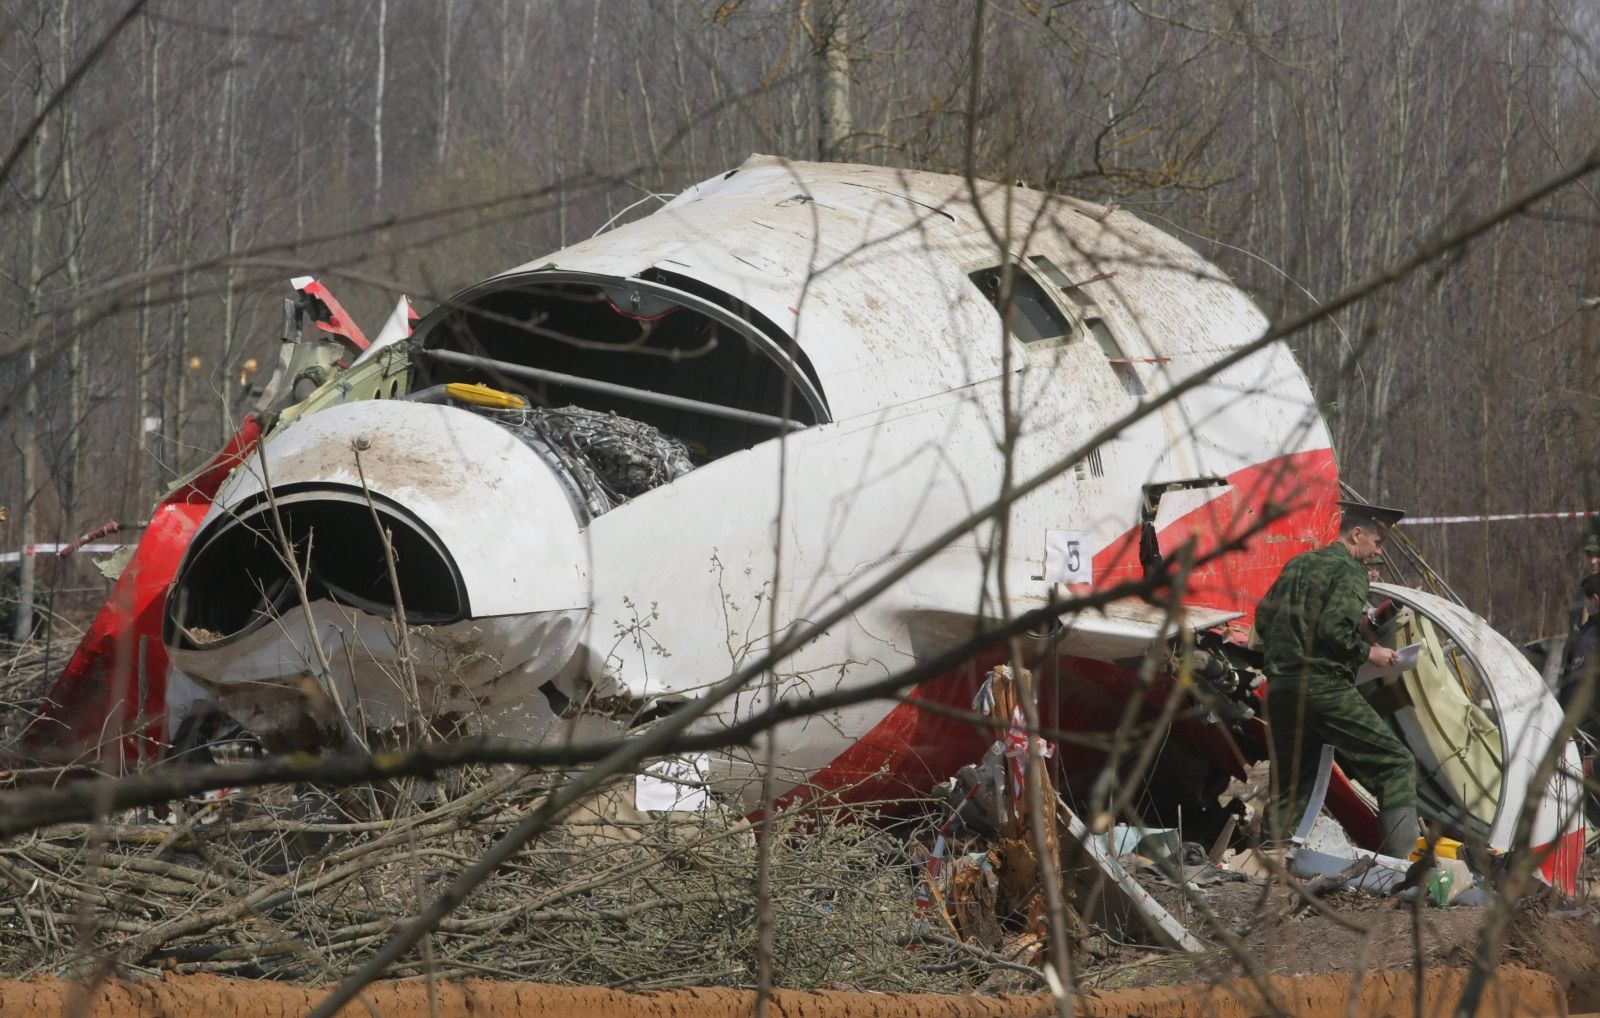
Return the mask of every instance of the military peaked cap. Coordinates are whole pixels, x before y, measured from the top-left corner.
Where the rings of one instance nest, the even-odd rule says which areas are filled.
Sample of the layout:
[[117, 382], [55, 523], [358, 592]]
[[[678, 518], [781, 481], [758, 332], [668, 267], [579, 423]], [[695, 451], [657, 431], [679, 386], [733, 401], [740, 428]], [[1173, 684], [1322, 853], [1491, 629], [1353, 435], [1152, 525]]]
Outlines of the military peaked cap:
[[1346, 526], [1367, 523], [1388, 527], [1396, 526], [1405, 517], [1405, 510], [1374, 505], [1352, 500], [1339, 500], [1337, 504], [1341, 512], [1341, 525]]

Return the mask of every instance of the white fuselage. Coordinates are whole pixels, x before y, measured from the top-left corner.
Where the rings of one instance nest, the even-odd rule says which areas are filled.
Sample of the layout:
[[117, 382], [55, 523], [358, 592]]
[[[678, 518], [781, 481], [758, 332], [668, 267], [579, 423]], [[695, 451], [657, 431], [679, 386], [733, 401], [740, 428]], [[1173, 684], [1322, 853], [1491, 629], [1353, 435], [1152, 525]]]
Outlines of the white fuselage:
[[[817, 423], [727, 454], [597, 516], [555, 542], [588, 584], [575, 605], [569, 566], [547, 586], [507, 567], [505, 581], [523, 583], [524, 599], [473, 596], [475, 618], [510, 613], [547, 632], [552, 612], [584, 611], [570, 661], [510, 653], [516, 641], [504, 635], [501, 684], [473, 684], [489, 730], [539, 740], [552, 711], [512, 711], [512, 699], [553, 681], [568, 701], [651, 703], [686, 699], [760, 653], [773, 637], [839, 606], [1006, 489], [1032, 480], [1109, 424], [1261, 334], [1266, 321], [1243, 294], [1195, 252], [1130, 215], [1040, 193], [951, 177], [860, 166], [807, 165], [757, 156], [736, 171], [690, 189], [655, 214], [523, 266], [473, 289], [476, 301], [562, 273], [615, 282], [665, 270], [762, 317], [805, 357], [826, 408]], [[1205, 546], [1256, 527], [1269, 503], [1291, 510], [1243, 552], [1196, 574], [1186, 604], [1247, 614], [1286, 558], [1326, 540], [1338, 491], [1330, 446], [1306, 378], [1278, 343], [1137, 419], [995, 517], [954, 538], [926, 563], [818, 634], [777, 668], [777, 695], [796, 696], [893, 674], [971, 635], [977, 625], [1043, 604], [1057, 579], [1046, 565], [1046, 531], [1072, 531], [1097, 586], [1138, 578], [1141, 513], [1160, 485], [1188, 485], [1163, 497], [1152, 521], [1166, 552], [1191, 533]], [[448, 483], [427, 486], [428, 505], [504, 519], [504, 542], [492, 525], [450, 545], [482, 576], [520, 555], [529, 503], [496, 491], [477, 466], [476, 440], [465, 442]], [[292, 422], [266, 441], [267, 459], [288, 445], [337, 451], [359, 432], [381, 444], [390, 431], [439, 429], [459, 409], [354, 403]], [[776, 738], [783, 786], [814, 778], [885, 723], [896, 704], [878, 700], [784, 726]], [[1014, 326], [1009, 332], [979, 276], [1012, 261]], [[215, 686], [230, 681], [220, 651], [175, 651], [180, 667]], [[759, 681], [701, 721], [714, 727], [766, 705], [769, 689]], [[939, 765], [903, 726], [879, 732], [885, 753], [912, 752], [929, 769]], [[443, 310], [417, 327], [422, 346], [441, 343]], [[404, 503], [405, 476], [375, 476], [368, 481]], [[290, 634], [281, 657], [286, 672], [311, 656]], [[1029, 313], [1060, 325], [1055, 336], [1022, 327]], [[392, 654], [366, 688], [394, 687]], [[537, 364], [542, 336], [529, 334], [517, 357]], [[722, 776], [736, 782], [750, 770], [730, 756]], [[1077, 648], [1090, 658], [1114, 656], [1086, 637]], [[213, 515], [235, 511], [226, 491]]]

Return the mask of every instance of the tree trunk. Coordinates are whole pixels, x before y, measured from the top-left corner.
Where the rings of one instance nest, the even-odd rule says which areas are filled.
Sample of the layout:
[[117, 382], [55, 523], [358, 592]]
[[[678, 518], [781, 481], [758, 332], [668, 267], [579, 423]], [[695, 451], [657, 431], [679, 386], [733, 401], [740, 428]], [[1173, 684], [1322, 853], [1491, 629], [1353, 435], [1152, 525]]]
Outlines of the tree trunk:
[[[1387, 214], [1381, 224], [1381, 244], [1377, 265], [1390, 266], [1400, 255], [1403, 230], [1404, 200], [1415, 154], [1408, 150], [1412, 120], [1412, 91], [1420, 86], [1413, 74], [1416, 40], [1413, 27], [1407, 20], [1408, 6], [1405, 0], [1396, 0], [1393, 34], [1395, 43], [1390, 63], [1392, 124], [1379, 135], [1393, 143], [1387, 155], [1390, 161], [1390, 179], [1387, 190]], [[1400, 371], [1406, 351], [1402, 344], [1383, 338], [1374, 343], [1372, 383], [1369, 396], [1370, 420], [1366, 433], [1367, 477], [1364, 492], [1372, 499], [1387, 499], [1395, 494], [1385, 486], [1385, 460], [1392, 428], [1389, 421], [1395, 378]], [[1378, 306], [1386, 311], [1384, 321], [1392, 321], [1401, 310], [1402, 292], [1398, 290], [1382, 296]]]
[[174, 350], [172, 359], [173, 395], [171, 410], [171, 421], [167, 428], [170, 438], [170, 460], [181, 475], [184, 470], [183, 458], [189, 449], [183, 440], [187, 409], [187, 391], [189, 348], [188, 330], [190, 309], [189, 304], [190, 275], [186, 269], [180, 274], [178, 300], [175, 311], [174, 334]]
[[454, 45], [455, 17], [455, 0], [444, 0], [443, 6], [444, 26], [442, 44], [442, 62], [435, 158], [437, 167], [442, 170], [446, 166], [451, 112], [450, 107], [452, 80], [452, 53]]
[[374, 175], [372, 191], [372, 203], [375, 208], [381, 206], [383, 187], [383, 139], [382, 135], [386, 74], [386, 37], [388, 0], [378, 0], [377, 53], [377, 66], [374, 96], [373, 137], [374, 163]]
[[132, 427], [129, 437], [129, 481], [122, 510], [122, 519], [133, 519], [141, 513], [147, 502], [154, 450], [150, 424], [152, 419], [148, 384], [150, 360], [151, 292], [148, 275], [154, 263], [154, 207], [156, 178], [160, 165], [160, 140], [162, 124], [159, 106], [160, 75], [159, 68], [161, 35], [158, 22], [146, 18], [145, 27], [147, 35], [144, 107], [146, 111], [146, 161], [140, 211], [139, 268], [147, 276], [141, 286], [137, 320], [137, 337], [132, 363], [131, 391], [132, 395]]
[[[61, 460], [57, 467], [58, 487], [61, 494], [62, 510], [67, 522], [71, 523], [77, 515], [83, 452], [84, 395], [82, 329], [83, 308], [75, 301], [70, 321], [71, 327], [65, 358], [67, 379], [66, 432]], [[61, 176], [68, 231], [66, 268], [71, 292], [78, 293], [82, 284], [81, 248], [85, 232], [84, 202], [78, 186], [76, 116], [73, 104], [63, 105], [61, 112], [62, 135]], [[58, 78], [63, 81], [69, 72], [72, 4], [63, 3], [58, 10]]]
[[[39, 394], [36, 376], [38, 369], [37, 342], [29, 342], [24, 360], [25, 386], [17, 433], [21, 456], [21, 475], [18, 496], [18, 529], [22, 553], [19, 564], [18, 601], [12, 636], [19, 643], [30, 639], [34, 627], [36, 574], [36, 558], [31, 552], [37, 533], [38, 445], [38, 412]], [[42, 124], [31, 142], [31, 183], [28, 251], [29, 259], [26, 293], [26, 325], [34, 325], [40, 320], [42, 304], [43, 243], [46, 191], [43, 146], [46, 129]], [[44, 106], [46, 89], [42, 53], [33, 80], [33, 111], [36, 118]]]
[[238, 170], [237, 122], [236, 111], [237, 75], [240, 53], [237, 25], [237, 7], [231, 7], [230, 12], [227, 68], [224, 77], [222, 103], [222, 144], [224, 155], [224, 241], [227, 260], [224, 270], [224, 291], [221, 353], [217, 367], [219, 383], [219, 419], [221, 439], [224, 443], [230, 439], [234, 430], [232, 421], [233, 385], [231, 360], [235, 343], [239, 302], [237, 272], [232, 260], [237, 248], [242, 186]]
[[[1489, 314], [1482, 335], [1483, 351], [1480, 357], [1480, 431], [1479, 435], [1480, 483], [1479, 509], [1486, 514], [1491, 511], [1497, 462], [1499, 413], [1494, 400], [1496, 376], [1503, 368], [1498, 351], [1498, 337], [1502, 328], [1502, 303], [1505, 236], [1503, 227], [1490, 233]], [[1518, 34], [1508, 24], [1505, 34], [1504, 60], [1505, 72], [1498, 175], [1494, 202], [1498, 206], [1506, 201], [1511, 189], [1511, 164], [1514, 142], [1515, 91], [1522, 72], [1517, 63], [1516, 41]], [[1492, 624], [1494, 620], [1493, 600], [1490, 594], [1493, 585], [1492, 536], [1489, 522], [1479, 526], [1478, 569], [1475, 603], [1480, 613]]]
[[818, 158], [823, 161], [842, 160], [847, 154], [851, 132], [850, 93], [846, 0], [819, 0], [822, 11], [815, 27], [816, 80], [818, 115]]

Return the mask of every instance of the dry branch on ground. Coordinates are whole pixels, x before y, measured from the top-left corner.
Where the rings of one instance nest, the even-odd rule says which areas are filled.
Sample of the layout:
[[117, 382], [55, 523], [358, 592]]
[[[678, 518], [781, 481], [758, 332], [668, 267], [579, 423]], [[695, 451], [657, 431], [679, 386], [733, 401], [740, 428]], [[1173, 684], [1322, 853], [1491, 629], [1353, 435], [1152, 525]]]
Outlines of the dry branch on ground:
[[[158, 819], [127, 817], [103, 826], [59, 825], [0, 847], [0, 879], [11, 893], [0, 909], [0, 969], [12, 973], [77, 974], [110, 957], [125, 971], [208, 972], [322, 985], [357, 964], [535, 804], [551, 784], [548, 775], [500, 776], [478, 771], [441, 798], [437, 786], [405, 784], [326, 795], [316, 790], [276, 788], [188, 807]], [[515, 857], [399, 965], [395, 975], [441, 973], [637, 988], [677, 985], [750, 986], [755, 968], [755, 845], [748, 822], [716, 811], [653, 818], [618, 803], [627, 785], [588, 804]], [[775, 903], [777, 975], [781, 986], [957, 991], [977, 985], [990, 968], [955, 946], [921, 942], [912, 905], [914, 868], [904, 835], [825, 808], [805, 807], [778, 817], [771, 885]]]

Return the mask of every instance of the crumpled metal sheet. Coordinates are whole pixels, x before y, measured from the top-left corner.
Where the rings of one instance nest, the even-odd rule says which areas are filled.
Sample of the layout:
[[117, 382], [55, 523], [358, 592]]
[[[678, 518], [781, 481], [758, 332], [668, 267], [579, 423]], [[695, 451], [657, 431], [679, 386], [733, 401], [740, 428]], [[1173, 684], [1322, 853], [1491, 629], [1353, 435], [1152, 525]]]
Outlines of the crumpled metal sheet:
[[686, 445], [649, 424], [610, 413], [570, 406], [562, 408], [536, 408], [505, 415], [513, 429], [531, 431], [554, 449], [565, 456], [576, 457], [614, 506], [688, 474], [694, 467]]

